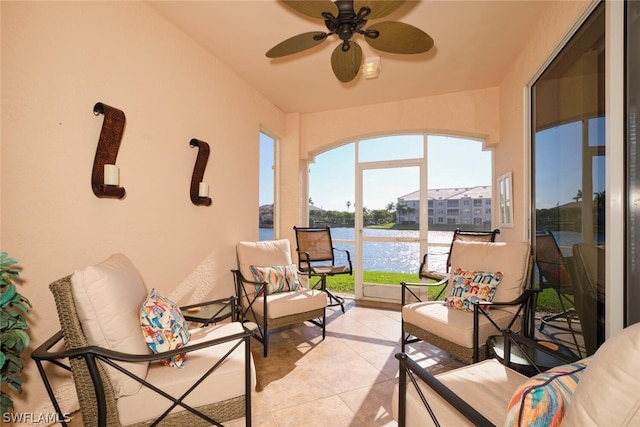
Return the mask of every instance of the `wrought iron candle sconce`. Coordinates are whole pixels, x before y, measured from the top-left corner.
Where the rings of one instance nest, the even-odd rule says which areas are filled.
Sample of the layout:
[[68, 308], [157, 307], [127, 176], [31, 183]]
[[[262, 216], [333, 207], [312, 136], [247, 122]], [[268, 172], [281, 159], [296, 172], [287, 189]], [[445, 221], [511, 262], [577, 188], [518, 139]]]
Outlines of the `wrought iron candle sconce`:
[[104, 114], [104, 119], [97, 147], [93, 166], [91, 183], [94, 194], [100, 198], [115, 198], [122, 199], [126, 193], [125, 189], [119, 185], [119, 171], [116, 165], [116, 160], [124, 129], [126, 119], [124, 113], [120, 110], [99, 102], [95, 104], [93, 110], [95, 115]]
[[212, 199], [208, 197], [209, 187], [203, 180], [204, 173], [210, 152], [209, 146], [206, 142], [196, 139], [192, 139], [189, 143], [191, 147], [198, 147], [199, 149], [194, 168], [190, 188], [190, 198], [194, 205], [201, 205], [208, 206], [212, 204]]

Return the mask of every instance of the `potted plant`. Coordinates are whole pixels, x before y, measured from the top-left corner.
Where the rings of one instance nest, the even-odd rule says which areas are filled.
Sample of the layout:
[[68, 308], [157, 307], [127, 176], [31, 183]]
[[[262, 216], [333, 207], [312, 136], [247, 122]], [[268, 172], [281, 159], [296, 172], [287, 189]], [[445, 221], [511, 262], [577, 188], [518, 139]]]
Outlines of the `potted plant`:
[[13, 408], [13, 401], [9, 393], [11, 391], [22, 392], [22, 380], [21, 375], [23, 368], [23, 362], [20, 355], [28, 346], [30, 339], [27, 332], [28, 326], [25, 317], [31, 305], [29, 301], [17, 291], [15, 284], [19, 279], [20, 268], [16, 266], [18, 262], [16, 259], [8, 257], [6, 252], [0, 252], [0, 351], [1, 382], [0, 387], [0, 411], [3, 415], [8, 412], [9, 408]]

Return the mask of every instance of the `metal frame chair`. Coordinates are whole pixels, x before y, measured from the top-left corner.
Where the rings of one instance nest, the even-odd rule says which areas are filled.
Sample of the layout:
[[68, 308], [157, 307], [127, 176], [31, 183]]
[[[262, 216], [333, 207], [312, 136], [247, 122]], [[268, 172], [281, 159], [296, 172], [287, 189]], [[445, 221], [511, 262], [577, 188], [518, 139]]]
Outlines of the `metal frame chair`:
[[256, 322], [257, 326], [254, 337], [263, 344], [263, 355], [267, 358], [269, 342], [269, 331], [279, 328], [308, 321], [322, 329], [322, 339], [326, 337], [326, 319], [325, 310], [327, 303], [327, 298], [325, 293], [319, 290], [302, 287], [295, 291], [291, 291], [265, 295], [266, 283], [250, 280], [250, 265], [263, 267], [292, 265], [289, 240], [285, 239], [254, 242], [241, 242], [235, 247], [238, 259], [238, 269], [232, 270], [234, 277], [242, 321]]
[[[445, 373], [434, 376], [422, 367], [406, 353], [401, 352], [394, 355], [399, 362], [399, 379], [397, 387], [397, 415], [398, 426], [403, 427], [408, 424], [407, 415], [407, 393], [412, 386], [424, 407], [425, 414], [430, 416], [431, 420], [421, 419], [419, 425], [430, 425], [429, 420], [437, 426], [444, 421], [437, 419], [442, 415], [447, 416], [447, 409], [436, 396], [440, 397], [445, 401], [446, 405], [476, 426], [492, 426], [496, 425], [488, 418], [498, 408], [487, 405], [485, 400], [482, 404], [466, 400], [450, 388], [454, 384], [441, 378]], [[557, 360], [557, 365], [576, 362], [576, 358], [563, 355], [531, 339], [515, 333], [509, 330], [503, 330], [502, 334], [505, 344], [505, 358], [501, 361], [505, 367], [500, 378], [496, 378], [496, 383], [512, 383], [512, 386], [498, 387], [493, 383], [492, 393], [488, 393], [491, 400], [499, 400], [504, 406], [505, 410], [512, 393], [509, 389], [514, 389], [528, 378], [513, 371], [510, 356], [511, 352], [510, 347], [520, 347], [527, 346], [545, 354], [549, 358]], [[473, 370], [484, 367], [478, 363], [459, 368], [460, 374], [456, 379], [458, 383], [462, 380], [469, 381], [470, 386], [478, 386], [477, 377], [472, 374]], [[539, 373], [543, 370], [535, 365], [535, 361], [529, 358], [529, 362]], [[465, 371], [469, 373], [468, 377], [464, 378]]]
[[[252, 332], [246, 330], [219, 338], [188, 345], [175, 350], [144, 355], [140, 354], [127, 354], [91, 345], [85, 336], [72, 293], [71, 275], [51, 283], [50, 288], [54, 296], [62, 329], [31, 353], [31, 356], [35, 361], [53, 405], [62, 424], [66, 426], [65, 418], [57, 401], [52, 387], [47, 377], [43, 362], [48, 362], [72, 372], [83, 418], [84, 426], [120, 426], [117, 399], [109, 376], [106, 371], [107, 367], [120, 371], [141, 384], [143, 389], [147, 388], [167, 399], [167, 408], [157, 408], [157, 419], [132, 424], [136, 426], [159, 425], [188, 425], [192, 426], [219, 425], [224, 422], [244, 417], [247, 426], [251, 426], [251, 392], [253, 373], [252, 358], [250, 350], [250, 339]], [[218, 360], [211, 359], [210, 369], [206, 370], [187, 392], [179, 396], [173, 396], [160, 388], [126, 369], [123, 362], [146, 363], [157, 362], [178, 354], [191, 352], [226, 343], [233, 343], [232, 347]], [[185, 402], [193, 392], [197, 392], [199, 384], [211, 376], [215, 377], [217, 369], [222, 366], [231, 354], [242, 347], [244, 354], [244, 395], [219, 402], [215, 402], [194, 408]], [[50, 351], [59, 341], [64, 341], [66, 351]], [[176, 408], [181, 408], [180, 412], [171, 412]]]
[[[530, 288], [532, 267], [532, 258], [529, 244], [524, 242], [503, 243], [483, 242], [467, 242], [458, 240], [454, 245], [453, 259], [457, 266], [473, 269], [494, 268], [490, 271], [500, 271], [510, 278], [509, 286], [502, 283], [503, 288], [498, 287], [496, 297], [490, 302], [481, 301], [473, 304], [473, 313], [469, 313], [449, 307], [442, 301], [422, 301], [414, 287], [431, 286], [426, 283], [401, 283], [402, 290], [401, 297], [402, 310], [401, 351], [405, 351], [407, 345], [420, 341], [428, 342], [467, 362], [474, 363], [487, 357], [488, 353], [485, 335], [494, 335], [505, 329], [512, 329], [520, 331], [527, 336], [531, 335], [530, 327], [533, 315], [536, 290]], [[468, 331], [471, 331], [471, 344], [466, 343]], [[505, 291], [510, 297], [502, 298]], [[503, 261], [512, 256], [511, 262]], [[447, 289], [452, 285], [447, 284]]]
[[[541, 316], [540, 321], [539, 331], [543, 332], [545, 326], [549, 325], [554, 328], [570, 332], [579, 355], [583, 356], [576, 335], [577, 331], [573, 328], [573, 322], [578, 316], [573, 302], [574, 290], [569, 264], [570, 260], [564, 256], [557, 243], [553, 234], [547, 230], [536, 233], [535, 246], [535, 258], [538, 269], [538, 286], [542, 290], [551, 288], [557, 293], [562, 312]], [[564, 319], [568, 323], [566, 327], [558, 325], [551, 322]]]
[[[441, 286], [441, 288], [435, 299], [439, 299], [442, 295], [446, 287], [449, 276], [449, 271], [451, 267], [451, 257], [454, 241], [461, 241], [495, 242], [496, 236], [501, 233], [499, 229], [495, 229], [491, 231], [476, 231], [462, 230], [458, 228], [454, 232], [448, 253], [444, 272], [428, 269], [428, 253], [424, 254], [419, 269], [419, 279], [435, 280], [437, 283], [428, 283], [428, 286], [436, 287]], [[411, 282], [407, 285], [414, 285]]]
[[[297, 246], [296, 251], [298, 255], [298, 267], [300, 271], [308, 273], [310, 277], [318, 276], [321, 279], [312, 287], [317, 287], [318, 283], [322, 291], [326, 292], [329, 297], [329, 302], [328, 306], [340, 306], [344, 314], [344, 298], [335, 295], [328, 290], [326, 286], [326, 277], [343, 274], [352, 274], [352, 264], [349, 251], [333, 247], [330, 227], [298, 227], [294, 226]], [[344, 252], [346, 255], [346, 265], [336, 265], [335, 251]]]

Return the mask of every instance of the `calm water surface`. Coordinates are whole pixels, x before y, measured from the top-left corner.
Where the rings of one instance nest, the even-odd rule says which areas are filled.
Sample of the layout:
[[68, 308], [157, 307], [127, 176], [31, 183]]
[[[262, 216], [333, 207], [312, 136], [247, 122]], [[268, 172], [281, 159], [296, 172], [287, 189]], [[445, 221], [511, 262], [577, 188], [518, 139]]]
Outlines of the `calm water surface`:
[[[371, 271], [381, 271], [411, 273], [418, 273], [422, 255], [419, 250], [419, 243], [415, 242], [364, 242], [363, 258], [364, 270]], [[430, 231], [428, 237], [430, 243], [442, 243], [447, 246], [441, 247], [433, 246], [429, 248], [429, 268], [444, 270], [448, 248], [454, 232], [440, 231]], [[332, 228], [331, 233], [336, 248], [350, 251], [353, 262], [355, 253], [354, 244], [335, 242], [341, 240], [355, 240], [355, 233], [353, 228]], [[420, 235], [418, 231], [400, 230], [364, 229], [365, 236], [380, 237], [409, 237], [416, 238]], [[260, 229], [260, 240], [267, 240], [273, 238], [273, 229]], [[342, 255], [338, 250], [336, 256]], [[341, 259], [335, 261], [340, 264]]]
[[[390, 272], [413, 273], [417, 274], [423, 254], [419, 250], [419, 242], [365, 242], [363, 256], [364, 271], [385, 271]], [[428, 259], [429, 269], [440, 271], [444, 271], [447, 255], [453, 232], [445, 231], [428, 231], [429, 253]], [[353, 262], [355, 253], [354, 244], [335, 242], [341, 240], [355, 240], [355, 233], [353, 228], [332, 228], [331, 232], [335, 248], [349, 250]], [[403, 230], [364, 229], [365, 236], [380, 237], [418, 237], [419, 231]], [[581, 233], [568, 232], [554, 233], [556, 239], [564, 252], [571, 251], [571, 246], [582, 241]], [[273, 229], [260, 229], [260, 240], [273, 239]], [[430, 246], [437, 243], [446, 246]], [[337, 258], [337, 264], [345, 261]], [[342, 255], [338, 251], [335, 256]]]

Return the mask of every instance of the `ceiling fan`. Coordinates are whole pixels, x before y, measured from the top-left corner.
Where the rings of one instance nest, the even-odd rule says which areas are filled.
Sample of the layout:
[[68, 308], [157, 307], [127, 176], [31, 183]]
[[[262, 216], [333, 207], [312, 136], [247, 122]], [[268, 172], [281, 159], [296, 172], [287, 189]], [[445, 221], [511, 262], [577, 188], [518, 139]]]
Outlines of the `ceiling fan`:
[[268, 58], [277, 58], [300, 52], [315, 47], [332, 35], [337, 35], [342, 42], [335, 48], [331, 57], [331, 63], [334, 74], [342, 82], [349, 82], [357, 76], [362, 60], [362, 49], [353, 39], [354, 35], [361, 34], [370, 46], [381, 51], [400, 54], [414, 54], [427, 52], [434, 44], [433, 39], [423, 31], [409, 24], [393, 21], [384, 21], [365, 27], [369, 20], [381, 18], [390, 14], [404, 4], [406, 0], [337, 0], [333, 2], [329, 0], [281, 0], [286, 6], [303, 15], [323, 20], [329, 32], [316, 31], [299, 34], [281, 42], [265, 53]]

